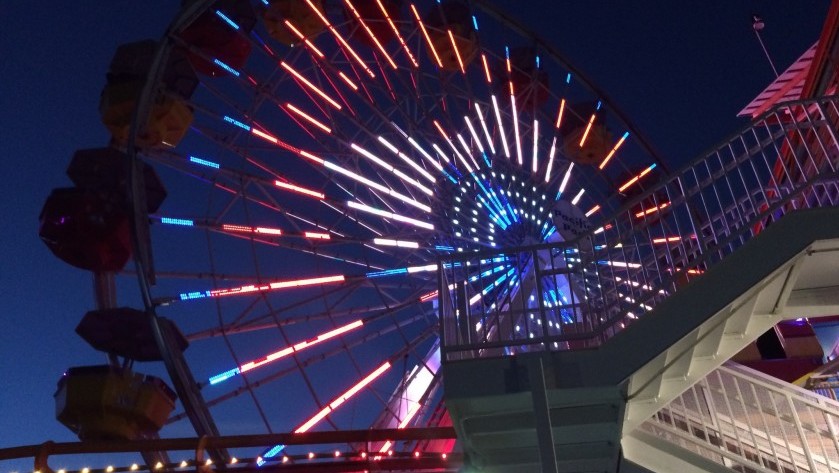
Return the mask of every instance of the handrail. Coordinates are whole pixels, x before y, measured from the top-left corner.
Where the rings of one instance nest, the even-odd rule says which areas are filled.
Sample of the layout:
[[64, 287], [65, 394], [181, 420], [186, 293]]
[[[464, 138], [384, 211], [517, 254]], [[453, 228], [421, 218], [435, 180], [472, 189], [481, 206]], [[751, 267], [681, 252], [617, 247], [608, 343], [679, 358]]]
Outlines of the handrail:
[[705, 456], [730, 467], [736, 466], [763, 471], [839, 472], [839, 442], [836, 435], [839, 428], [839, 403], [735, 363], [729, 363], [712, 373], [676, 399], [643, 425], [642, 429], [690, 450], [703, 452]]
[[824, 97], [780, 104], [706, 154], [691, 162], [631, 200], [594, 230], [571, 241], [446, 256], [440, 259], [440, 305], [443, 352], [446, 359], [501, 356], [524, 350], [565, 350], [598, 346], [725, 257], [787, 213], [806, 208], [833, 206], [839, 204], [839, 142], [839, 97]]

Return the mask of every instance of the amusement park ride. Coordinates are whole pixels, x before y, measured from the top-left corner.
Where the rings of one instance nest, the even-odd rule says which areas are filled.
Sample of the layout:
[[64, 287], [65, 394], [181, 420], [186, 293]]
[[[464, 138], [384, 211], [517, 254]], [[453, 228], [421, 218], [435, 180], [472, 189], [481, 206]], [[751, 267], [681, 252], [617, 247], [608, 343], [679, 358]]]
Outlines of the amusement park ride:
[[[83, 442], [0, 449], [0, 458], [33, 457], [36, 472], [50, 473], [49, 456], [139, 451], [145, 464], [94, 467], [80, 473], [127, 471], [669, 471], [839, 471], [839, 403], [774, 378], [824, 389], [830, 375], [812, 327], [818, 317], [839, 315], [839, 168], [837, 79], [839, 2], [833, 3], [820, 41], [744, 111], [754, 121], [709, 153], [678, 169], [668, 169], [624, 114], [556, 50], [484, 0], [187, 0], [162, 39], [123, 44], [113, 55], [98, 109], [112, 139], [107, 147], [76, 151], [67, 170], [74, 187], [53, 190], [42, 210], [40, 236], [57, 258], [94, 274], [98, 306], [81, 318], [76, 333], [106, 356], [104, 365], [68, 368], [55, 392], [57, 418]], [[121, 307], [115, 290], [137, 280], [143, 306]], [[164, 438], [167, 424], [188, 422], [196, 438]], [[163, 364], [167, 379], [140, 373], [151, 364]]]

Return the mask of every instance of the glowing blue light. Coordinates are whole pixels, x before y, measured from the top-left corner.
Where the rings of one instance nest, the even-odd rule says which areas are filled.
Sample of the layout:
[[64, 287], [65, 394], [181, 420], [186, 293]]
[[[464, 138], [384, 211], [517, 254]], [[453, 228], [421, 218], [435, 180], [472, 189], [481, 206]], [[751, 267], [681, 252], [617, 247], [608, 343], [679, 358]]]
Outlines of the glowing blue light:
[[505, 55], [508, 60], [510, 57], [509, 47], [505, 46]]
[[569, 84], [570, 84], [572, 75], [570, 72], [567, 75], [566, 79], [566, 83]]
[[199, 292], [180, 293], [179, 297], [181, 301], [199, 299], [201, 298], [210, 297], [211, 291], [197, 291]]
[[272, 458], [276, 456], [281, 453], [285, 449], [285, 445], [280, 444], [276, 445], [263, 454], [260, 459], [257, 460], [257, 465], [261, 467], [262, 466], [267, 463], [263, 458]]
[[193, 220], [173, 218], [163, 217], [161, 219], [161, 223], [166, 224], [186, 226], [194, 226], [194, 222]]
[[231, 19], [219, 10], [216, 10], [215, 13], [217, 16], [223, 20], [229, 25], [236, 30], [239, 30], [239, 25], [237, 24]]
[[449, 246], [437, 245], [433, 248], [435, 248], [435, 250], [442, 251], [452, 252], [455, 250], [454, 247]]
[[210, 385], [214, 385], [231, 378], [241, 373], [240, 372], [239, 368], [234, 368], [223, 373], [213, 376], [209, 379]]
[[192, 156], [189, 157], [190, 162], [202, 165], [216, 169], [220, 169], [220, 165], [216, 163], [199, 158]]
[[237, 126], [247, 131], [251, 131], [251, 127], [239, 121], [228, 116], [224, 116], [223, 119], [227, 122]]
[[234, 69], [218, 59], [214, 59], [213, 62], [220, 67], [224, 69], [228, 72], [238, 77], [240, 76], [240, 73]]
[[482, 154], [485, 162], [486, 163], [488, 168], [492, 168], [492, 164], [487, 155], [484, 151]]
[[458, 182], [457, 180], [444, 170], [443, 169], [443, 173], [452, 183], [457, 184]]
[[538, 55], [536, 55], [536, 67], [539, 68], [540, 68], [540, 56]]
[[478, 25], [477, 20], [475, 16], [476, 15], [472, 15], [472, 19], [474, 28], [477, 32], [478, 29]]
[[596, 110], [600, 110], [600, 109], [602, 105], [602, 101], [598, 100], [596, 107]]
[[388, 276], [399, 274], [407, 274], [407, 268], [399, 268], [395, 269], [391, 269], [373, 272], [367, 273], [364, 275], [369, 278], [383, 277]]

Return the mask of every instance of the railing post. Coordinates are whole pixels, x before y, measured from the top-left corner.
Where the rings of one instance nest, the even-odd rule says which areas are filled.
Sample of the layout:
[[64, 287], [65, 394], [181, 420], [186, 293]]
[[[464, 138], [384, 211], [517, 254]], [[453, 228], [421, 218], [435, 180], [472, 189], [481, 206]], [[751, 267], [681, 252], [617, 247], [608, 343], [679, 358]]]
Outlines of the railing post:
[[788, 405], [792, 418], [793, 418], [796, 430], [801, 441], [801, 446], [804, 451], [811, 472], [817, 472], [816, 466], [811, 449], [810, 448], [809, 443], [802, 426], [800, 418], [792, 399], [789, 394], [785, 394], [784, 398]]

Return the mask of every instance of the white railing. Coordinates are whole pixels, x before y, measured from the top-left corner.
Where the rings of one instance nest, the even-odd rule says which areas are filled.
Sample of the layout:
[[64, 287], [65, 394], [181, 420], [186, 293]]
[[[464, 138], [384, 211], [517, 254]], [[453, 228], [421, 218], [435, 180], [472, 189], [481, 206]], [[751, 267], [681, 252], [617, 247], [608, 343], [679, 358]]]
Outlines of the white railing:
[[646, 192], [627, 201], [621, 211], [596, 223], [591, 232], [572, 241], [447, 256], [440, 261], [439, 282], [442, 348], [444, 361], [510, 355], [521, 351], [565, 350], [598, 346], [654, 308], [656, 304], [723, 259], [787, 213], [801, 209], [839, 205], [839, 97], [826, 97], [780, 104], [711, 151], [672, 174]]
[[737, 471], [776, 472], [839, 472], [839, 403], [835, 401], [753, 370], [730, 362], [715, 371], [685, 392], [640, 428]]

